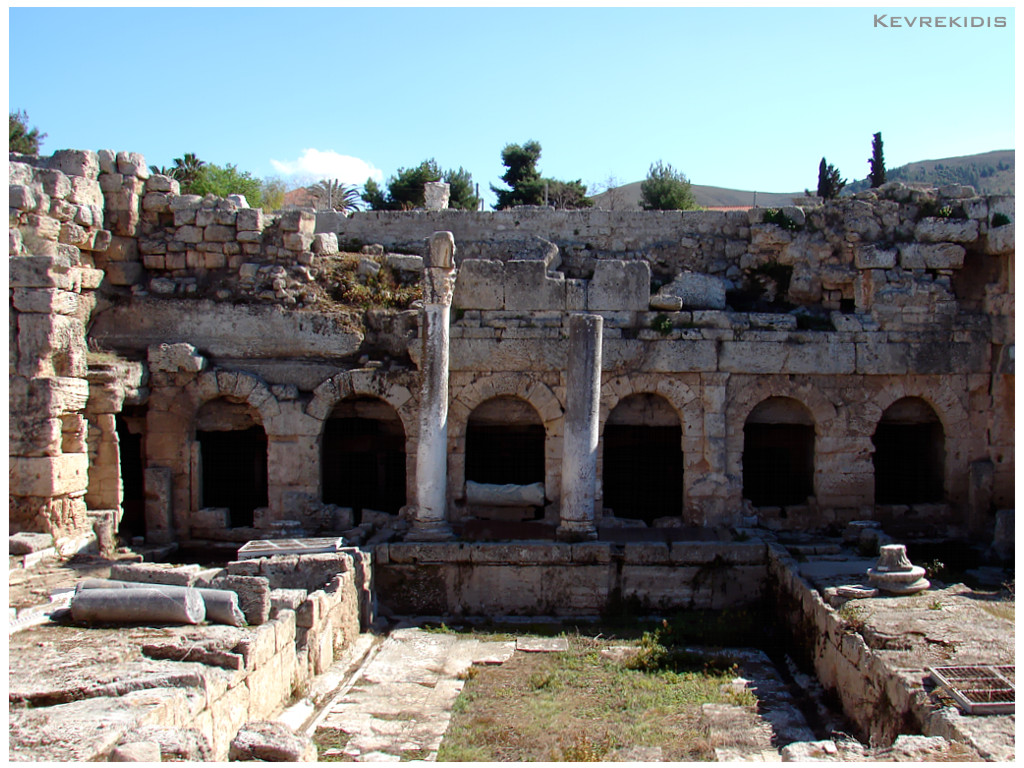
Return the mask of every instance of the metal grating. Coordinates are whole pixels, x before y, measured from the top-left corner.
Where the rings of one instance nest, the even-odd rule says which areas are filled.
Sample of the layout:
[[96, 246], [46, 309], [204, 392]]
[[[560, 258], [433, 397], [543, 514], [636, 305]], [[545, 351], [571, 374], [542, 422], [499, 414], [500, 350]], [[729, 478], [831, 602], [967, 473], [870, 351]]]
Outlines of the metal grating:
[[969, 714], [1012, 714], [1015, 710], [1015, 665], [1002, 665], [1000, 666], [964, 666], [929, 668], [929, 673], [935, 681], [945, 687], [963, 711]]
[[343, 545], [343, 537], [329, 537], [327, 538], [290, 538], [267, 540], [257, 540], [249, 541], [238, 550], [237, 557], [238, 561], [281, 555], [302, 555], [332, 553], [338, 551]]

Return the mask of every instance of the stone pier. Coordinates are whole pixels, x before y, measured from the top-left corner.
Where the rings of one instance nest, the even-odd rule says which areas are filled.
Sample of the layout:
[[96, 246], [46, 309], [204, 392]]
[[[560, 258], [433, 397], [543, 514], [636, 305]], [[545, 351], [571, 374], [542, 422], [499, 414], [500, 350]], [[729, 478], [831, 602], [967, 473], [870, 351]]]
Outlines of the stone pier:
[[424, 265], [423, 280], [421, 399], [417, 453], [417, 506], [409, 539], [423, 541], [448, 539], [453, 535], [446, 519], [447, 499], [447, 435], [450, 309], [455, 285], [454, 238], [450, 232], [437, 232], [430, 238], [428, 262]]
[[569, 346], [566, 377], [566, 402], [562, 470], [562, 494], [558, 538], [565, 540], [596, 539], [595, 508], [601, 379], [601, 354], [603, 319], [600, 315], [576, 314], [569, 317]]

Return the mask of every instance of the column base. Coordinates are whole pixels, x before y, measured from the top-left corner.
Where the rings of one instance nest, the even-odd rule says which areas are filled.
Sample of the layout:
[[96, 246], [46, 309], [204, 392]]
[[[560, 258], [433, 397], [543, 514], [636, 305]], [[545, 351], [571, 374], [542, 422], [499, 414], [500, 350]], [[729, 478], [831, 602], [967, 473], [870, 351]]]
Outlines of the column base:
[[422, 542], [445, 541], [454, 539], [455, 535], [447, 521], [417, 521], [413, 520], [410, 532], [404, 537], [404, 541], [415, 542]]
[[566, 523], [563, 522], [556, 530], [556, 540], [564, 542], [576, 542], [593, 541], [598, 538], [598, 533], [596, 529], [592, 524]]

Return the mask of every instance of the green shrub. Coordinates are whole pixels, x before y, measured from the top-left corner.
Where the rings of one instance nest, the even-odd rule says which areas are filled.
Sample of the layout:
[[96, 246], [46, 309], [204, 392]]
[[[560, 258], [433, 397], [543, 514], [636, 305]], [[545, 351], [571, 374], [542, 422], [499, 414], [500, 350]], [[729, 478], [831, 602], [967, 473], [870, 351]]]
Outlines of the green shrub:
[[993, 215], [991, 222], [991, 227], [999, 227], [1011, 223], [1011, 219], [1005, 214], [1000, 212]]
[[763, 215], [762, 219], [764, 223], [768, 223], [775, 224], [787, 230], [794, 230], [798, 229], [798, 225], [792, 219], [779, 209], [772, 208], [766, 210]]
[[653, 318], [650, 325], [651, 329], [656, 331], [663, 336], [668, 335], [673, 329], [671, 320], [666, 314], [659, 314], [654, 318]]

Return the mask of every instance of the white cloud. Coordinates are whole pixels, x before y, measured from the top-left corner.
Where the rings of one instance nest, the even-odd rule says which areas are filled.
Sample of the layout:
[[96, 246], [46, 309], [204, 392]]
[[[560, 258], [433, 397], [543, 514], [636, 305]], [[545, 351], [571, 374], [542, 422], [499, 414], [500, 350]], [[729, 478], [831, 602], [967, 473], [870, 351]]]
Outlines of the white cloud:
[[340, 154], [332, 150], [321, 150], [309, 148], [303, 150], [302, 154], [296, 161], [286, 161], [270, 160], [271, 164], [280, 174], [306, 180], [336, 179], [344, 184], [361, 186], [369, 177], [379, 182], [383, 182], [383, 172], [371, 164], [359, 158]]

